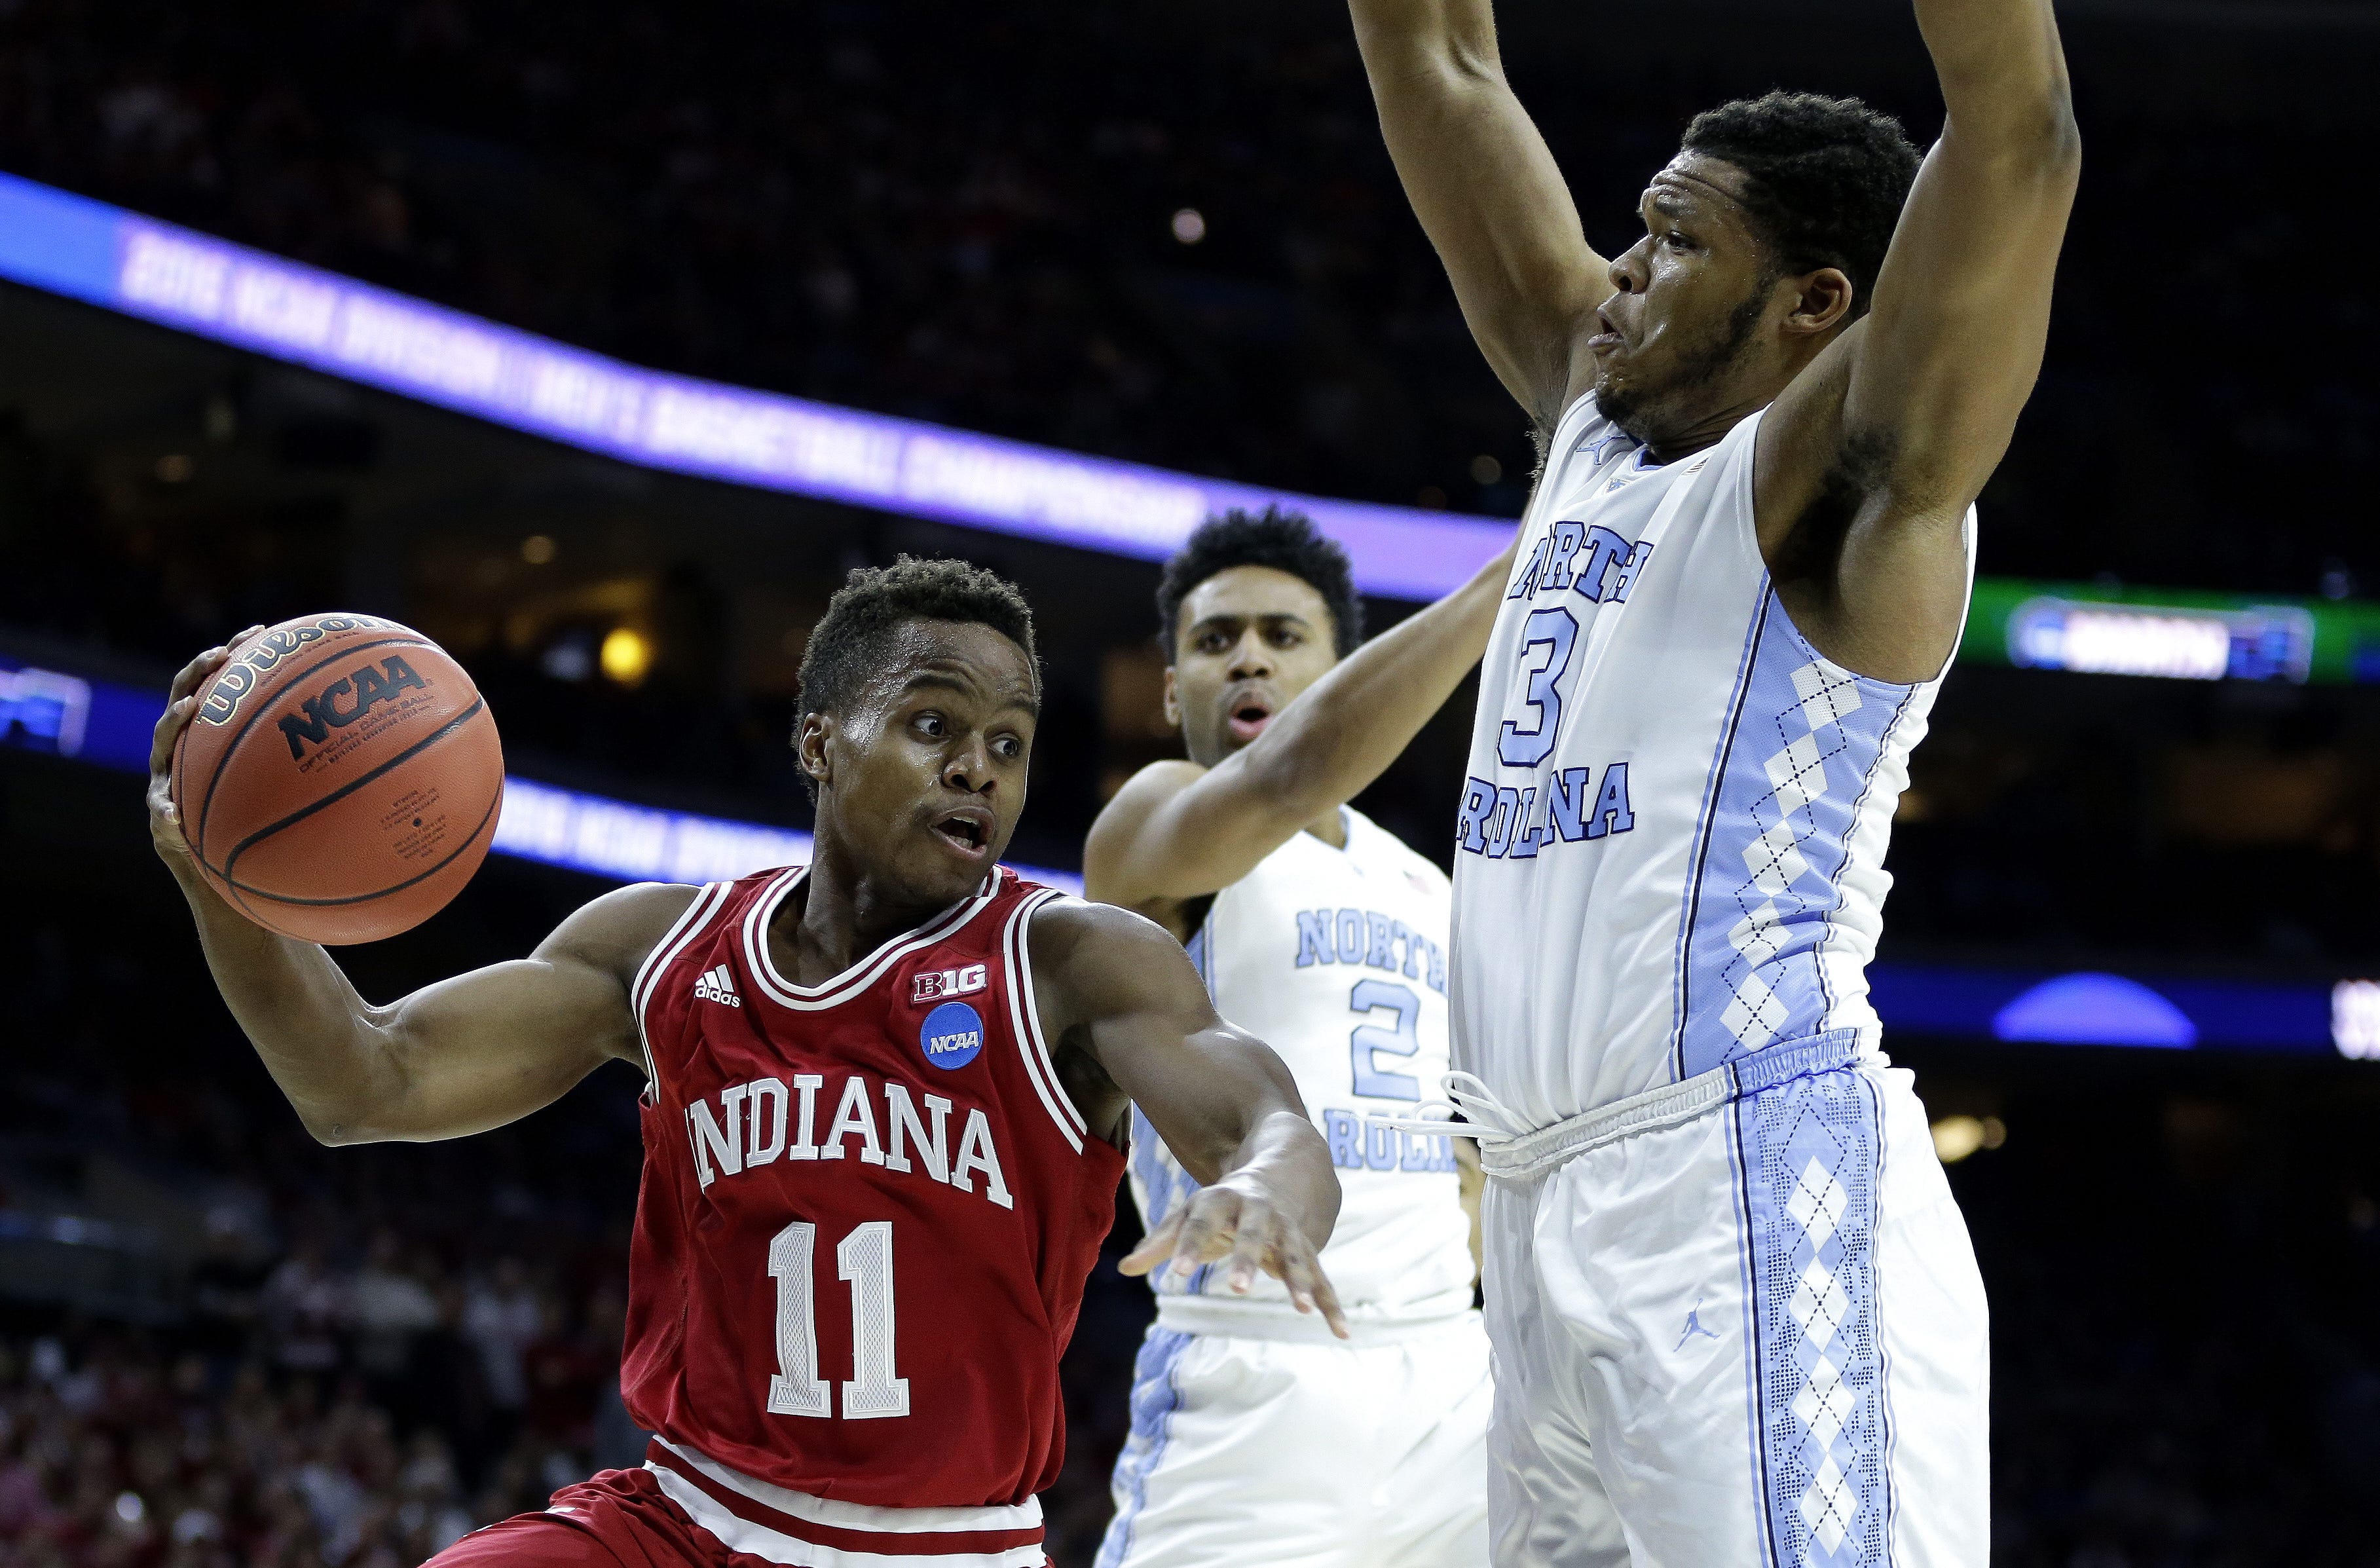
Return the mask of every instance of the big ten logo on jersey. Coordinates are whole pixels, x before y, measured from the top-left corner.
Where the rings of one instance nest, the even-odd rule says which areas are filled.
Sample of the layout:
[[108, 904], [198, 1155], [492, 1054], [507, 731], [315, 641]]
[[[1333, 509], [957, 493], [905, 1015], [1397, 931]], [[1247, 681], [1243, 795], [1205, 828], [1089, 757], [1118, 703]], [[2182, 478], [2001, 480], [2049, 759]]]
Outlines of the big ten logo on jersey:
[[1447, 987], [1444, 952], [1437, 942], [1380, 913], [1358, 908], [1325, 908], [1296, 911], [1296, 967], [1305, 968], [1319, 965], [1362, 966], [1419, 980], [1441, 993]]
[[1321, 1112], [1321, 1125], [1335, 1166], [1341, 1170], [1440, 1173], [1458, 1170], [1451, 1136], [1408, 1133], [1388, 1124], [1385, 1120], [1355, 1111], [1330, 1108]]
[[913, 976], [912, 1003], [917, 1003], [973, 994], [988, 989], [988, 964], [980, 962], [956, 968], [918, 972]]
[[1505, 786], [1475, 777], [1466, 779], [1458, 821], [1459, 851], [1496, 858], [1531, 859], [1548, 845], [1593, 841], [1632, 831], [1636, 822], [1629, 800], [1629, 764], [1619, 760], [1602, 768], [1599, 783], [1593, 767], [1561, 769], [1534, 785]]
[[980, 1176], [983, 1197], [1002, 1209], [1014, 1208], [988, 1117], [980, 1108], [965, 1111], [953, 1154], [949, 1124], [955, 1108], [951, 1099], [922, 1093], [923, 1112], [906, 1086], [890, 1081], [876, 1085], [858, 1074], [844, 1076], [823, 1138], [817, 1132], [826, 1080], [822, 1075], [799, 1073], [789, 1081], [772, 1076], [736, 1085], [689, 1104], [686, 1112], [691, 1151], [701, 1189], [780, 1161], [856, 1161], [974, 1194]]

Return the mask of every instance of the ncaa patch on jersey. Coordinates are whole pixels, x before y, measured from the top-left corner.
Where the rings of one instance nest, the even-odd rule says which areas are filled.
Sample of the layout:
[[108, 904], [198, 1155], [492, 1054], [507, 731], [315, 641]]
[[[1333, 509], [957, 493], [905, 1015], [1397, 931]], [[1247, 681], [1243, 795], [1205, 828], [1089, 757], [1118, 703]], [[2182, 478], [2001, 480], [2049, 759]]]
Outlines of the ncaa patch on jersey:
[[979, 1054], [983, 1040], [983, 1023], [974, 1008], [963, 1003], [950, 1002], [935, 1008], [924, 1020], [920, 1034], [920, 1046], [928, 1064], [945, 1070], [953, 1070], [968, 1064]]

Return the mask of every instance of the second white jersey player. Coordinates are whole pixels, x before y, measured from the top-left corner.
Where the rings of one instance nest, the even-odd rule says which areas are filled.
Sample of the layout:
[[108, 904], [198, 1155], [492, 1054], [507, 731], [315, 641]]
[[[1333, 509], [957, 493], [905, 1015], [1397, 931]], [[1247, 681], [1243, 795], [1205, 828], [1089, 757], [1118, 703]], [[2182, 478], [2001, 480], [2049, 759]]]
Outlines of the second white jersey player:
[[[1361, 814], [1343, 807], [1344, 849], [1302, 832], [1217, 896], [1187, 946], [1221, 1015], [1271, 1043], [1295, 1076], [1300, 1094], [1330, 1143], [1342, 1190], [1342, 1209], [1323, 1261], [1352, 1326], [1442, 1320], [1470, 1309], [1475, 1269], [1451, 1139], [1397, 1130], [1387, 1119], [1433, 1093], [1449, 1065], [1446, 950], [1451, 888], [1440, 869]], [[1228, 1331], [1258, 1312], [1270, 1319], [1288, 1310], [1285, 1288], [1267, 1275], [1245, 1296], [1231, 1295], [1215, 1268], [1189, 1276], [1158, 1275], [1160, 1326]], [[1195, 1185], [1150, 1130], [1136, 1122], [1128, 1176], [1146, 1227], [1153, 1229]]]
[[[1449, 1068], [1450, 882], [1438, 867], [1346, 804], [1396, 758], [1477, 658], [1505, 581], [1501, 564], [1368, 643], [1344, 553], [1301, 517], [1230, 515], [1205, 525], [1169, 565], [1160, 591], [1170, 720], [1181, 725], [1189, 759], [1144, 768], [1104, 809], [1086, 848], [1087, 890], [1160, 922], [1185, 945], [1224, 1019], [1271, 1042], [1330, 1150], [1342, 1201], [1322, 1256], [1353, 1343], [1339, 1342], [1269, 1278], [1239, 1279], [1223, 1264], [1157, 1273], [1158, 1309], [1135, 1368], [1130, 1435], [1113, 1477], [1116, 1513], [1098, 1560], [1106, 1568], [1483, 1568], [1488, 1559], [1486, 1430], [1493, 1397], [1463, 1188], [1477, 1177], [1467, 1142], [1392, 1125]], [[1181, 1228], [1197, 1185], [1146, 1126], [1135, 1124], [1128, 1173], [1145, 1223], [1158, 1244]]]
[[[1484, 1439], [1492, 1399], [1485, 1330], [1472, 1305], [1475, 1269], [1452, 1139], [1389, 1125], [1445, 1071], [1448, 1053], [1445, 950], [1451, 892], [1443, 872], [1361, 814], [1343, 808], [1344, 849], [1301, 832], [1216, 898], [1188, 946], [1223, 1016], [1275, 1044], [1331, 1148], [1343, 1198], [1323, 1261], [1354, 1337], [1351, 1346], [1333, 1343], [1317, 1319], [1293, 1313], [1279, 1282], [1266, 1276], [1244, 1296], [1232, 1295], [1218, 1267], [1156, 1275], [1159, 1313], [1135, 1370], [1131, 1435], [1114, 1477], [1118, 1509], [1099, 1568], [1188, 1568], [1250, 1561], [1322, 1568], [1480, 1568], [1487, 1561]], [[1145, 1224], [1153, 1230], [1196, 1187], [1149, 1127], [1135, 1120], [1128, 1172]]]

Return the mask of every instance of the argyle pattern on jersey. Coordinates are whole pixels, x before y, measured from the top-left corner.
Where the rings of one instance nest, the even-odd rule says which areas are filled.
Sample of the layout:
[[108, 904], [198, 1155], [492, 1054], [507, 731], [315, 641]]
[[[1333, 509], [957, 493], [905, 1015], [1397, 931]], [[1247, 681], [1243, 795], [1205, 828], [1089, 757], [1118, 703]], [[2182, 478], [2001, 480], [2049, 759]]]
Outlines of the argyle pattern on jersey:
[[1883, 1368], [1875, 1315], [1873, 1258], [1880, 1124], [1870, 1088], [1857, 1069], [1849, 1067], [1790, 1080], [1738, 1102], [1752, 1216], [1760, 1378], [1760, 1414], [1769, 1530], [1776, 1563], [1795, 1568], [1863, 1568], [1886, 1562], [1888, 1513]]
[[1679, 1076], [1691, 1076], [1783, 1040], [1823, 1031], [1829, 1004], [1818, 960], [1829, 916], [1842, 904], [1840, 887], [1858, 807], [1898, 706], [1879, 687], [1825, 661], [1794, 631], [1773, 594], [1760, 621], [1735, 720], [1726, 732], [1708, 830], [1693, 879], [1694, 921], [1688, 942]]

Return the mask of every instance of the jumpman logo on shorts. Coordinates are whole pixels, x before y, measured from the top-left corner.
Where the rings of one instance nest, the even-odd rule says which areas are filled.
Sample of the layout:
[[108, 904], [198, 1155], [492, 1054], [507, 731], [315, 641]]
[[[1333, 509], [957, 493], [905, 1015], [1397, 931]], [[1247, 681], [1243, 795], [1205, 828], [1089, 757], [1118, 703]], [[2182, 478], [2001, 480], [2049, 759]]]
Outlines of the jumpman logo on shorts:
[[1699, 1318], [1700, 1298], [1698, 1297], [1694, 1307], [1690, 1312], [1685, 1321], [1683, 1332], [1675, 1349], [1682, 1350], [1686, 1343], [1694, 1335], [1699, 1334], [1717, 1340], [1720, 1337], [1701, 1323]]

